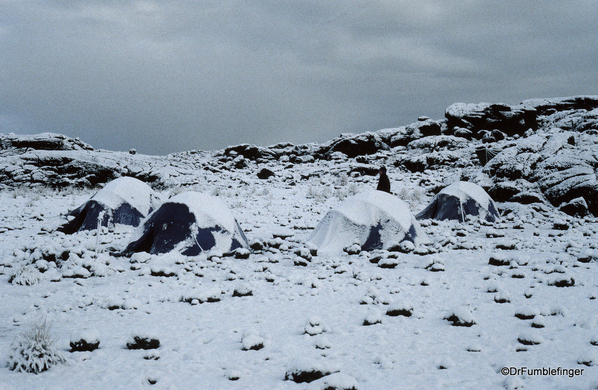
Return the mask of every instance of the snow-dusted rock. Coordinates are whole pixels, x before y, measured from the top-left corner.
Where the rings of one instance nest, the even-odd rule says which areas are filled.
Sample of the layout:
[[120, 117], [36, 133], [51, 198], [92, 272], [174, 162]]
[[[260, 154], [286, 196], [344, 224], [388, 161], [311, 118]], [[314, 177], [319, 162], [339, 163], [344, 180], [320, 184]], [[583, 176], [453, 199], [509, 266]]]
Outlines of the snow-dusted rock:
[[453, 326], [470, 327], [476, 324], [476, 321], [470, 309], [466, 307], [458, 307], [451, 310], [445, 314], [444, 319], [451, 323]]
[[312, 316], [306, 323], [304, 327], [304, 331], [306, 335], [313, 336], [318, 335], [329, 331], [328, 327], [322, 323], [322, 321], [319, 317], [315, 316]]
[[156, 349], [160, 347], [160, 341], [157, 335], [154, 331], [150, 330], [151, 331], [137, 332], [131, 333], [126, 343], [126, 347], [130, 350], [139, 349], [149, 350], [152, 349]]
[[341, 152], [351, 159], [357, 156], [373, 154], [376, 153], [380, 150], [389, 149], [389, 147], [383, 138], [382, 138], [380, 133], [369, 132], [357, 135], [351, 134], [344, 134], [327, 144], [322, 146], [320, 152], [329, 155], [336, 152]]
[[266, 340], [259, 332], [254, 330], [251, 330], [244, 333], [241, 340], [242, 348], [244, 351], [255, 350], [259, 350], [264, 348]]
[[[502, 151], [485, 166], [484, 172], [498, 181], [523, 179], [535, 186], [552, 205], [558, 206], [576, 199], [583, 198], [590, 213], [598, 216], [598, 180], [594, 168], [598, 162], [595, 152], [595, 148], [598, 143], [598, 135], [588, 134], [582, 138], [575, 133], [562, 130], [554, 133], [536, 134]], [[514, 194], [512, 201], [517, 201]]]
[[290, 380], [297, 383], [310, 383], [331, 374], [339, 372], [340, 370], [336, 364], [321, 358], [298, 358], [290, 363], [285, 375], [285, 380]]
[[98, 348], [100, 344], [100, 336], [98, 330], [87, 330], [77, 335], [73, 335], [70, 340], [69, 344], [71, 348], [70, 352], [83, 351], [92, 351]]
[[43, 133], [32, 135], [0, 134], [0, 150], [11, 149], [17, 149], [26, 150], [30, 149], [39, 150], [93, 150], [92, 146], [77, 139], [70, 138], [64, 135], [52, 133]]
[[479, 104], [455, 103], [447, 108], [445, 114], [448, 122], [447, 124], [449, 129], [460, 128], [464, 128], [476, 133], [481, 130], [492, 130], [497, 129], [509, 135], [522, 134], [529, 129], [534, 129], [537, 127], [536, 118], [536, 109], [524, 105], [514, 106], [510, 106], [505, 104], [477, 103]]
[[356, 379], [349, 375], [341, 373], [333, 373], [310, 383], [306, 390], [358, 390], [358, 387]]
[[521, 104], [527, 107], [530, 107], [536, 110], [539, 114], [544, 115], [558, 111], [579, 110], [592, 110], [598, 107], [598, 96], [588, 95], [583, 95], [579, 96], [546, 98], [537, 98], [524, 100]]

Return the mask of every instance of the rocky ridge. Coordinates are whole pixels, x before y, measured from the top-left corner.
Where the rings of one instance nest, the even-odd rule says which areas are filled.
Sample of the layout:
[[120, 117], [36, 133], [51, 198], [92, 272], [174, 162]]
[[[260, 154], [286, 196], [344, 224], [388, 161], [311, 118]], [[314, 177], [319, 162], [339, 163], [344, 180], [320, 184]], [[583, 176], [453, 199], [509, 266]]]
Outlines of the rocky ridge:
[[297, 145], [282, 143], [266, 147], [244, 144], [229, 147], [219, 151], [190, 151], [163, 156], [137, 155], [133, 149], [129, 153], [97, 150], [81, 141], [57, 134], [23, 135], [0, 135], [0, 188], [11, 188], [45, 186], [60, 189], [74, 187], [93, 188], [121, 176], [131, 176], [146, 182], [155, 188], [169, 188], [174, 183], [197, 184], [205, 174], [220, 174], [237, 175], [241, 181], [249, 177], [259, 180], [284, 180], [291, 186], [295, 180], [307, 180], [318, 173], [318, 169], [304, 169], [306, 164], [317, 165], [324, 161], [329, 163], [328, 173], [355, 177], [376, 175], [378, 166], [384, 164], [406, 174], [422, 174], [421, 185], [427, 192], [436, 193], [442, 188], [440, 184], [425, 181], [426, 170], [442, 170], [449, 176], [459, 175], [459, 179], [473, 181], [483, 186], [497, 202], [547, 203], [569, 214], [583, 217], [588, 214], [598, 215], [598, 180], [595, 173], [598, 167], [598, 96], [577, 96], [573, 97], [526, 100], [517, 105], [482, 103], [455, 103], [447, 108], [444, 119], [438, 120], [422, 117], [410, 125], [359, 134], [343, 134], [326, 143]]

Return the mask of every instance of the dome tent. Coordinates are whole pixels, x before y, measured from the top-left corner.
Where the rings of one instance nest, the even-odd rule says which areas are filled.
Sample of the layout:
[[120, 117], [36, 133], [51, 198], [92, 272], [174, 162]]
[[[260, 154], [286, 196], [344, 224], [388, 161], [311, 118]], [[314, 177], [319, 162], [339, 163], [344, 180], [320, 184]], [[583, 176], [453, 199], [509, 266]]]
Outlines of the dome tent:
[[499, 219], [499, 215], [493, 200], [479, 185], [468, 182], [459, 181], [452, 184], [440, 191], [426, 208], [416, 215], [417, 219], [457, 220], [461, 222], [465, 221], [468, 216], [478, 216], [483, 219], [490, 222], [494, 222]]
[[218, 199], [205, 194], [194, 192], [186, 192], [175, 196], [165, 202], [146, 219], [137, 229], [134, 233], [131, 241], [121, 254], [129, 256], [136, 252], [147, 252], [151, 254], [163, 254], [175, 250], [186, 256], [194, 256], [204, 251], [215, 249], [227, 253], [241, 247], [248, 248], [247, 240], [242, 230], [230, 211], [224, 203]]
[[358, 194], [346, 200], [334, 209], [330, 210], [318, 224], [314, 230], [308, 241], [316, 246], [320, 252], [338, 252], [353, 244], [360, 244], [363, 250], [384, 249], [403, 241], [410, 241], [417, 245], [428, 241], [418, 223], [409, 210], [407, 204], [392, 194], [376, 190]]
[[122, 224], [136, 227], [151, 211], [158, 198], [154, 191], [145, 183], [132, 177], [121, 177], [108, 183], [89, 200], [79, 207], [66, 215], [73, 218], [57, 229], [67, 234], [72, 234], [81, 230], [92, 230], [97, 228], [99, 223], [102, 226], [112, 226], [116, 224]]

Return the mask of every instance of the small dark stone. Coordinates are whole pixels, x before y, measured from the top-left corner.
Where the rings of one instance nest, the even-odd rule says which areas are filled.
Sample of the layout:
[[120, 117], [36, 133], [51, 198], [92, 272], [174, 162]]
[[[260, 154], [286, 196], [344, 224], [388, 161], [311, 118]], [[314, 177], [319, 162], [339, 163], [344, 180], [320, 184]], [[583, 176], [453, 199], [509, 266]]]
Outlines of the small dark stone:
[[170, 271], [168, 272], [164, 270], [151, 270], [150, 274], [152, 275], [150, 276], [161, 277], [171, 277], [176, 276], [176, 273], [174, 271]]
[[235, 289], [232, 295], [234, 297], [240, 297], [253, 296], [253, 291], [250, 289], [246, 289], [240, 288], [242, 289]]
[[535, 318], [535, 314], [528, 314], [520, 313], [516, 313], [514, 316], [519, 319], [523, 320], [527, 320]]
[[87, 340], [81, 339], [81, 340], [73, 342], [73, 341], [70, 342], [70, 346], [71, 348], [70, 352], [82, 352], [87, 351], [89, 352], [99, 348], [100, 341], [98, 340], [95, 342], [88, 342]]
[[128, 342], [126, 345], [128, 350], [142, 349], [147, 350], [152, 349], [156, 349], [160, 347], [160, 340], [146, 337], [134, 336], [133, 338], [133, 342]]
[[451, 316], [444, 318], [448, 321], [454, 326], [466, 327], [470, 327], [474, 325], [475, 325], [475, 321], [465, 321], [460, 318], [454, 314], [451, 315]]
[[285, 374], [285, 380], [290, 380], [296, 383], [309, 383], [321, 378], [329, 374], [328, 372], [323, 372], [319, 370], [307, 370], [306, 371], [300, 370], [290, 371]]
[[489, 265], [498, 266], [506, 266], [510, 265], [511, 260], [510, 259], [492, 256], [491, 256], [488, 263]]
[[410, 317], [412, 314], [412, 310], [406, 309], [389, 309], [386, 313], [386, 315], [395, 317], [397, 316], [401, 316]]
[[573, 278], [569, 277], [563, 277], [555, 280], [551, 285], [558, 287], [571, 287], [575, 285], [575, 282]]
[[553, 229], [558, 230], [567, 230], [569, 229], [569, 225], [567, 222], [561, 221], [557, 221], [553, 223]]

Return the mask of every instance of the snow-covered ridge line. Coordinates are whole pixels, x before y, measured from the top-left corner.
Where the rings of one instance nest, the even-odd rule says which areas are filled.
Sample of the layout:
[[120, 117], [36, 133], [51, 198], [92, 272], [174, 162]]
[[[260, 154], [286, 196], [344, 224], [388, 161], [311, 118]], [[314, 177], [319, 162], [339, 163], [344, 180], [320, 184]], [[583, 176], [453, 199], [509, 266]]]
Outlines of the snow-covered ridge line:
[[[81, 141], [57, 134], [21, 135], [0, 135], [0, 181], [3, 188], [36, 187], [67, 188], [71, 187], [92, 188], [122, 176], [135, 177], [158, 189], [197, 184], [206, 173], [233, 175], [238, 172], [240, 177], [258, 177], [262, 179], [298, 175], [301, 181], [319, 174], [317, 169], [302, 169], [322, 161], [336, 161], [345, 163], [334, 167], [339, 174], [375, 176], [379, 165], [385, 164], [396, 170], [423, 172], [430, 169], [456, 170], [464, 180], [477, 181], [497, 201], [546, 202], [559, 207], [575, 200], [572, 213], [598, 213], [598, 187], [595, 169], [598, 164], [595, 153], [598, 131], [598, 96], [576, 96], [572, 97], [524, 100], [520, 105], [481, 103], [476, 104], [456, 103], [446, 109], [446, 118], [439, 120], [420, 117], [418, 121], [407, 126], [357, 134], [343, 134], [325, 143], [297, 145], [282, 143], [266, 147], [244, 144], [229, 147], [220, 151], [189, 151], [163, 156], [150, 156], [134, 153], [96, 150]], [[429, 188], [428, 191], [438, 192], [441, 188]], [[483, 164], [484, 178], [479, 175]]]
[[[325, 144], [292, 145], [282, 144], [265, 148], [243, 145], [212, 152], [191, 151], [162, 156], [74, 148], [56, 149], [50, 143], [41, 148], [7, 146], [0, 151], [0, 295], [1, 389], [82, 388], [91, 390], [125, 388], [193, 389], [368, 390], [403, 388], [494, 389], [596, 388], [598, 373], [598, 242], [598, 217], [586, 214], [595, 211], [598, 138], [595, 107], [537, 110], [535, 125], [519, 134], [501, 130], [521, 108], [481, 103], [460, 110], [462, 123], [457, 130], [447, 122], [424, 118], [409, 126], [356, 135], [344, 135]], [[199, 235], [201, 225], [225, 238], [217, 224], [194, 224], [178, 240], [173, 232], [166, 237], [176, 249], [147, 254], [144, 240], [140, 252], [122, 253], [138, 236], [134, 228], [111, 214], [113, 225], [101, 227], [97, 217], [126, 204], [123, 210], [182, 205], [179, 220], [209, 222], [211, 213], [200, 215], [205, 205], [226, 222], [243, 231], [249, 248], [224, 248], [192, 253], [193, 245], [207, 249]], [[65, 235], [57, 228], [67, 221], [60, 216], [89, 200], [104, 203], [88, 229]], [[155, 231], [172, 232], [163, 220], [149, 217], [140, 230], [153, 240]], [[378, 166], [386, 165], [393, 195], [376, 190]], [[335, 233], [336, 250], [327, 251], [320, 237]], [[129, 176], [144, 178], [155, 191], [137, 189]], [[190, 194], [191, 190], [218, 199], [225, 207]], [[558, 374], [531, 374], [525, 370], [560, 369]], [[343, 217], [340, 228], [326, 222], [333, 214]], [[431, 200], [438, 213], [421, 215]], [[357, 199], [379, 206], [359, 210]], [[173, 216], [173, 207], [164, 207], [163, 214]], [[97, 193], [93, 189], [118, 176]], [[449, 194], [452, 203], [435, 201]], [[61, 145], [68, 137], [52, 135]]]

